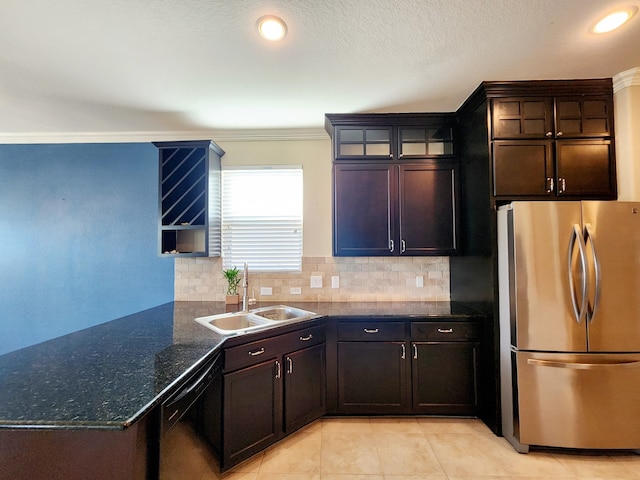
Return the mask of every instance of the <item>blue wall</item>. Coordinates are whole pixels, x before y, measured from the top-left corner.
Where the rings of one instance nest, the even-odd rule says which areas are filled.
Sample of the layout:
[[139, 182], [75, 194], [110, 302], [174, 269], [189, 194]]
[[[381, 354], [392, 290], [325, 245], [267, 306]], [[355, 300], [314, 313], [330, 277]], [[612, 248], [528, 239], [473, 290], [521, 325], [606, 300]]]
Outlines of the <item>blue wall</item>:
[[0, 145], [0, 354], [11, 351], [174, 300], [174, 261], [157, 256], [158, 151], [152, 144], [56, 144], [52, 145]]

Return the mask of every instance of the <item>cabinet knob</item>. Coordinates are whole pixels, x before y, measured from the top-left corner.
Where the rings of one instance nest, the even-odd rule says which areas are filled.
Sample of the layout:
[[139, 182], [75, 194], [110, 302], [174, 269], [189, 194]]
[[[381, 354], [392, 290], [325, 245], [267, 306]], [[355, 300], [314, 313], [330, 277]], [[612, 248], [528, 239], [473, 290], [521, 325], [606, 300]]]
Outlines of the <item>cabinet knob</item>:
[[561, 137], [559, 136], [563, 136], [563, 132], [562, 131], [558, 131], [560, 132], [557, 132], [556, 136]]
[[545, 136], [547, 137], [551, 137], [553, 136], [553, 132], [549, 131], [547, 132], [546, 132]]

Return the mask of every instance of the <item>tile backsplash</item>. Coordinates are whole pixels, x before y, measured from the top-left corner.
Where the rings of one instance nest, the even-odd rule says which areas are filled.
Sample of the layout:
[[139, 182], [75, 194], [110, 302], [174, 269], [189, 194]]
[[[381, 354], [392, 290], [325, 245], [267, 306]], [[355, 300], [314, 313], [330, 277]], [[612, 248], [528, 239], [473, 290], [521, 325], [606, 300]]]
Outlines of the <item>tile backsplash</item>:
[[[286, 273], [264, 273], [252, 272], [249, 264], [249, 295], [261, 302], [346, 302], [409, 301], [448, 301], [450, 297], [449, 257], [302, 257], [302, 272]], [[226, 282], [222, 274], [222, 258], [175, 258], [175, 301], [224, 301], [226, 290]], [[311, 276], [322, 278], [322, 288], [311, 288]], [[332, 288], [332, 277], [338, 277], [339, 288]], [[261, 294], [264, 286], [266, 291], [271, 290], [271, 295]]]

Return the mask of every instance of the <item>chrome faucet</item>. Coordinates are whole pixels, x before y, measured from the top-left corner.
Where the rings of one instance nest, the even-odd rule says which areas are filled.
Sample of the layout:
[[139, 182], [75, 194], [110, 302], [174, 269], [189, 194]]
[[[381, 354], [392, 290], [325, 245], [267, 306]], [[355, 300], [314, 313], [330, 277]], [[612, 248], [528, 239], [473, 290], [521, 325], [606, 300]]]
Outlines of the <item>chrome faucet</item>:
[[249, 301], [248, 296], [248, 285], [249, 287], [248, 278], [248, 262], [244, 262], [243, 285], [242, 283], [243, 289], [243, 312], [248, 312]]

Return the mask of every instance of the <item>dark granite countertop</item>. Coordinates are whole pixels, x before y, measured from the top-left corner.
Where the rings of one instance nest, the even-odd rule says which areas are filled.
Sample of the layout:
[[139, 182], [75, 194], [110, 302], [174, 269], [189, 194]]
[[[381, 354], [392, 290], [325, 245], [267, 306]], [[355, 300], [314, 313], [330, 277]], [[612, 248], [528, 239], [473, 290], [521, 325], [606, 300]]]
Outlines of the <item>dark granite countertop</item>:
[[[0, 356], [0, 428], [83, 428], [122, 429], [139, 419], [162, 400], [163, 396], [188, 375], [200, 366], [223, 345], [226, 339], [192, 320], [197, 317], [232, 311], [221, 302], [173, 302]], [[320, 303], [286, 303], [324, 315], [358, 318], [370, 316], [427, 318], [433, 316], [462, 319], [482, 312], [482, 306], [447, 302]]]

